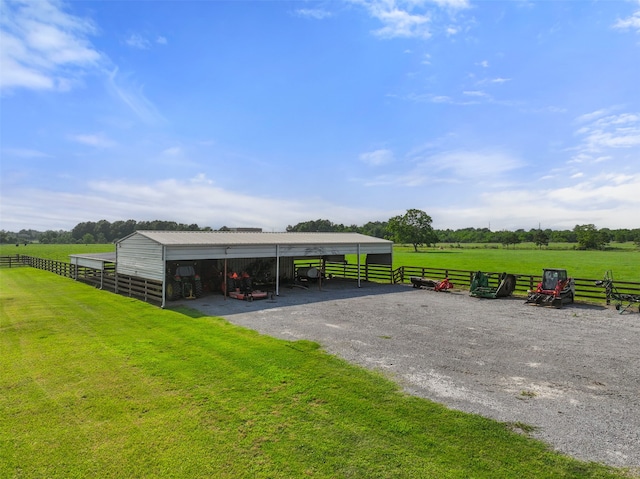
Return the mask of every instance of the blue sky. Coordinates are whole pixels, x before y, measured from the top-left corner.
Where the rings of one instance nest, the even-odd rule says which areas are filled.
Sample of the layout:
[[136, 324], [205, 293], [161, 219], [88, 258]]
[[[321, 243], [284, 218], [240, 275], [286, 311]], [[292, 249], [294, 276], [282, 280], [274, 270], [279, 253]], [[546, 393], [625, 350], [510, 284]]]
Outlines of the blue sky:
[[256, 226], [275, 232], [299, 222], [321, 218], [344, 224], [384, 221], [413, 207], [431, 215], [434, 228], [489, 227], [493, 230], [531, 228], [569, 229], [580, 223], [612, 228], [640, 228], [640, 1], [476, 1], [472, 0], [218, 1], [0, 1], [0, 152], [1, 156], [0, 229], [69, 229], [81, 221], [162, 219], [213, 227]]

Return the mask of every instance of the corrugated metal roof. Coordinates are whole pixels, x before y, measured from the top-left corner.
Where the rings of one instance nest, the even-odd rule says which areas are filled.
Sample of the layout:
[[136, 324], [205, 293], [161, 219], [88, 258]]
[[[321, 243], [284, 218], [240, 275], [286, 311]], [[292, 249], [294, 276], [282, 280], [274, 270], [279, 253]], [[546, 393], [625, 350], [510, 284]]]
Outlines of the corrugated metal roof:
[[146, 237], [162, 245], [185, 246], [195, 246], [246, 245], [329, 245], [352, 244], [393, 244], [390, 241], [357, 233], [328, 233], [322, 232], [310, 233], [288, 232], [271, 233], [267, 232], [220, 232], [198, 231], [150, 231], [140, 230], [135, 233]]
[[68, 255], [72, 258], [81, 258], [93, 260], [98, 261], [114, 263], [116, 262], [116, 252], [108, 252], [106, 253], [92, 253], [72, 254]]

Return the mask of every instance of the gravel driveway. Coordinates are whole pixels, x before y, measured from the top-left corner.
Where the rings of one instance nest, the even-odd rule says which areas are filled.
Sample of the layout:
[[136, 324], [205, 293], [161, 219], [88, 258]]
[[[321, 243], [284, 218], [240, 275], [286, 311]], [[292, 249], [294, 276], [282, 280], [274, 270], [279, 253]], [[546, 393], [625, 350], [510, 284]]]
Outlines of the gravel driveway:
[[289, 340], [306, 339], [318, 342], [328, 352], [365, 367], [383, 371], [399, 383], [407, 392], [465, 411], [507, 422], [520, 422], [536, 427], [532, 435], [549, 443], [553, 448], [582, 460], [602, 462], [615, 466], [640, 467], [640, 315], [637, 310], [620, 315], [615, 309], [577, 304], [555, 309], [525, 305], [522, 298], [489, 300], [470, 297], [466, 291], [440, 293], [404, 285], [384, 285], [365, 283], [358, 289], [353, 282], [334, 281], [323, 285], [323, 289], [282, 289], [277, 298], [249, 302], [210, 296], [184, 303], [209, 315], [221, 316], [233, 323], [276, 337]]

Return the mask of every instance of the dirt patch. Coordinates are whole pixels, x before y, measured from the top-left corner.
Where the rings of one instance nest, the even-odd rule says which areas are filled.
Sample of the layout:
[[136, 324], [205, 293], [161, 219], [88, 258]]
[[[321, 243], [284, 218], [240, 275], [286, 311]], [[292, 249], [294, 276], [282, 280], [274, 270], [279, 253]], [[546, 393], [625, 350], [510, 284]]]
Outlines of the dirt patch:
[[629, 467], [640, 467], [640, 313], [621, 315], [613, 308], [574, 304], [557, 309], [525, 305], [522, 298], [489, 300], [470, 297], [466, 291], [439, 293], [403, 285], [381, 285], [365, 283], [358, 289], [354, 284], [334, 281], [324, 285], [322, 290], [283, 289], [276, 299], [248, 302], [210, 296], [186, 304], [207, 314], [221, 316], [232, 322], [275, 337], [292, 340], [305, 339], [316, 341], [328, 352], [365, 367], [384, 371], [409, 393], [445, 404], [450, 407], [505, 422], [523, 425], [534, 436], [547, 442], [555, 449], [579, 459]]

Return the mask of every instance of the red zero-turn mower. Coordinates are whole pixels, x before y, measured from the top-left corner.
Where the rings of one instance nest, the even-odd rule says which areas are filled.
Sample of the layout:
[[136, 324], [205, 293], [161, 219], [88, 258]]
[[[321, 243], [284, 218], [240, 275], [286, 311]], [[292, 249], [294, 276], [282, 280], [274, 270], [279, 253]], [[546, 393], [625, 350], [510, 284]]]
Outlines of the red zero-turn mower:
[[267, 298], [268, 294], [267, 292], [253, 289], [253, 285], [251, 277], [247, 272], [242, 272], [240, 276], [235, 272], [230, 272], [227, 276], [226, 282], [222, 285], [224, 293], [226, 287], [226, 292], [229, 297], [236, 299], [248, 301], [252, 301], [255, 299], [263, 299]]
[[441, 281], [420, 277], [411, 277], [410, 279], [412, 284], [414, 288], [425, 288], [432, 289], [435, 291], [443, 291], [447, 292], [449, 289], [453, 289], [454, 285], [446, 278]]
[[525, 303], [547, 306], [552, 306], [556, 308], [561, 308], [565, 303], [574, 303], [575, 289], [575, 283], [573, 278], [567, 276], [567, 271], [563, 269], [544, 269], [542, 282], [539, 283], [536, 289], [528, 292], [528, 296]]

